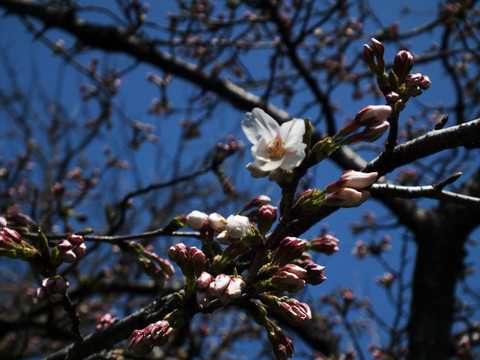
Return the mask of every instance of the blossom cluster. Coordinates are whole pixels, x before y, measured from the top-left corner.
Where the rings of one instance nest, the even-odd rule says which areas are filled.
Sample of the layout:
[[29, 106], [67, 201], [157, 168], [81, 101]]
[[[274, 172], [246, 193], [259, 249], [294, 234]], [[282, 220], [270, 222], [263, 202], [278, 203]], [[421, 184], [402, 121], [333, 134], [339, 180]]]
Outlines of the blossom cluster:
[[35, 291], [35, 296], [39, 301], [43, 301], [47, 300], [53, 303], [57, 302], [63, 299], [67, 288], [71, 286], [66, 278], [58, 275], [56, 275], [51, 277], [45, 278], [42, 282], [41, 286]]
[[197, 301], [201, 309], [206, 306], [207, 306], [214, 297], [218, 298], [223, 304], [228, 304], [232, 302], [236, 299], [240, 298], [245, 289], [246, 285], [244, 281], [239, 277], [222, 274], [217, 275], [215, 278], [210, 274], [204, 271], [197, 280]]
[[52, 262], [58, 265], [64, 262], [73, 262], [85, 255], [87, 249], [82, 236], [80, 235], [70, 234], [67, 239], [63, 239], [52, 249], [51, 254]]

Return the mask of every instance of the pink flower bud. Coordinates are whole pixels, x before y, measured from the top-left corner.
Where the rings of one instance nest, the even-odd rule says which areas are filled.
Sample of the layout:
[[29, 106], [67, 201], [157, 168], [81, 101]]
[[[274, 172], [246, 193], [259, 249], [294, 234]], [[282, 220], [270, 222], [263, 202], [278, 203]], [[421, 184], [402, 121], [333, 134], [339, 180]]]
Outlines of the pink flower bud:
[[73, 250], [76, 256], [79, 258], [83, 257], [85, 255], [87, 248], [85, 244], [83, 243], [79, 245]]
[[418, 86], [423, 90], [424, 90], [428, 89], [431, 85], [431, 82], [428, 76], [422, 76], [422, 78]]
[[386, 272], [382, 277], [378, 277], [376, 278], [376, 282], [382, 285], [387, 288], [390, 288], [395, 279], [394, 275], [391, 275], [393, 274]]
[[408, 88], [417, 87], [420, 83], [422, 79], [422, 74], [418, 73], [414, 73], [416, 74], [408, 74], [405, 79], [405, 86]]
[[247, 217], [239, 215], [231, 215], [226, 219], [227, 223], [225, 228], [229, 237], [235, 239], [239, 239], [246, 236], [250, 235], [251, 231], [249, 219]]
[[414, 63], [414, 61], [413, 57], [408, 51], [402, 50], [395, 56], [393, 64], [393, 69], [398, 78], [400, 82], [404, 82], [403, 81], [409, 73], [413, 67]]
[[59, 257], [60, 257], [62, 261], [67, 262], [74, 262], [77, 258], [75, 254], [72, 250], [67, 250], [69, 251], [63, 252], [61, 253]]
[[187, 215], [187, 220], [186, 222], [188, 226], [194, 230], [200, 230], [206, 221], [208, 217], [208, 215], [202, 212], [195, 210], [194, 210]]
[[240, 297], [246, 285], [244, 281], [240, 278], [236, 277], [232, 277], [225, 292], [231, 299], [236, 299]]
[[341, 174], [339, 180], [335, 182], [328, 185], [325, 190], [328, 193], [332, 193], [337, 191], [343, 188], [352, 188], [358, 190], [363, 189], [373, 184], [378, 176], [378, 172], [366, 173], [360, 172], [352, 170], [347, 170]]
[[167, 321], [163, 320], [149, 325], [141, 330], [134, 330], [129, 338], [130, 342], [127, 349], [143, 355], [151, 351], [154, 346], [160, 346], [164, 344], [168, 341], [169, 334], [171, 333], [173, 329]]
[[241, 297], [246, 285], [244, 281], [240, 278], [235, 277], [231, 277], [229, 282], [228, 285], [224, 291], [218, 294], [217, 295], [218, 299], [224, 304], [228, 304], [232, 302], [236, 299], [240, 297]]
[[173, 276], [175, 272], [173, 267], [171, 263], [168, 260], [160, 258], [157, 258], [157, 262], [158, 262], [163, 272], [166, 276], [166, 277], [171, 276]]
[[204, 253], [200, 250], [195, 247], [191, 247], [190, 249], [190, 253], [189, 254], [191, 258], [191, 262], [193, 269], [195, 275], [198, 276], [202, 273], [203, 269], [205, 266], [206, 257]]
[[272, 346], [273, 351], [275, 355], [276, 359], [282, 360], [286, 360], [288, 358], [293, 358], [294, 354], [294, 346], [292, 341], [286, 337], [282, 329], [270, 322], [269, 322], [266, 328], [269, 340]]
[[327, 196], [324, 203], [328, 206], [336, 206], [348, 208], [349, 207], [355, 207], [360, 205], [368, 199], [370, 195], [369, 192], [364, 190], [360, 191], [350, 188], [342, 188], [336, 192], [332, 194]]
[[386, 99], [388, 103], [393, 104], [399, 100], [400, 99], [400, 95], [397, 93], [392, 91], [386, 95]]
[[298, 278], [302, 278], [307, 274], [307, 270], [297, 265], [293, 264], [287, 264], [282, 268], [278, 271], [285, 271], [292, 274], [296, 275]]
[[209, 284], [209, 291], [212, 295], [217, 296], [221, 294], [225, 291], [229, 284], [231, 280], [232, 279], [228, 276], [224, 274], [220, 274], [216, 277], [215, 277], [214, 281]]
[[14, 241], [16, 243], [20, 244], [21, 242], [21, 237], [19, 233], [15, 230], [5, 227], [1, 230], [0, 235], [0, 237], [7, 238]]
[[70, 234], [67, 239], [68, 241], [74, 245], [79, 245], [85, 242], [82, 236], [80, 235]]
[[372, 124], [377, 123], [386, 119], [390, 116], [392, 112], [392, 108], [388, 105], [370, 105], [361, 109], [356, 115], [354, 121], [355, 122], [363, 126], [368, 126]]
[[188, 248], [185, 244], [181, 243], [179, 243], [175, 245], [170, 247], [168, 251], [168, 255], [171, 260], [175, 262], [180, 266], [182, 266], [187, 260], [187, 256]]
[[276, 220], [277, 216], [277, 207], [272, 206], [267, 204], [268, 205], [263, 205], [258, 211], [257, 216], [258, 228], [260, 232], [260, 233], [265, 234], [271, 227]]
[[383, 58], [384, 52], [384, 45], [379, 41], [374, 38], [371, 38], [371, 43], [373, 52], [377, 58], [378, 59]]
[[338, 245], [339, 241], [338, 239], [329, 234], [320, 237], [313, 240], [308, 244], [308, 248], [314, 251], [322, 253], [329, 255], [333, 254], [335, 252], [339, 251]]
[[217, 235], [217, 241], [221, 244], [227, 245], [231, 243], [232, 243], [233, 239], [229, 238], [226, 231], [222, 231], [221, 233]]
[[224, 217], [217, 213], [213, 213], [208, 216], [208, 224], [214, 231], [218, 233], [222, 232], [225, 228], [226, 224], [226, 221]]
[[282, 291], [297, 292], [301, 290], [305, 287], [305, 281], [299, 278], [298, 276], [291, 272], [282, 270], [279, 270], [278, 274], [271, 278], [271, 284], [277, 289]]
[[70, 285], [67, 279], [60, 276], [51, 276], [53, 277], [46, 278], [42, 281], [42, 285], [36, 291], [35, 295], [38, 300], [41, 301], [48, 299], [50, 302], [54, 303], [62, 300], [66, 290]]
[[68, 240], [64, 239], [62, 239], [57, 246], [58, 248], [61, 252], [65, 252], [70, 250], [74, 247], [73, 246]]
[[212, 275], [206, 272], [202, 272], [200, 276], [197, 279], [197, 288], [200, 289], [208, 289], [210, 284], [214, 279]]
[[306, 282], [312, 285], [317, 285], [323, 282], [327, 279], [324, 275], [324, 273], [325, 267], [317, 264], [312, 263], [305, 266], [305, 271], [306, 269], [307, 274], [303, 277]]
[[359, 240], [356, 244], [352, 251], [352, 254], [359, 259], [361, 259], [365, 257], [368, 253], [368, 248], [366, 244], [363, 241]]
[[289, 263], [295, 259], [300, 257], [305, 249], [307, 242], [301, 239], [293, 237], [286, 237], [280, 242], [279, 247], [272, 253], [274, 254], [272, 262], [282, 266]]
[[373, 73], [376, 73], [377, 70], [375, 62], [375, 58], [374, 53], [372, 49], [369, 45], [365, 44], [364, 43], [363, 50], [363, 59], [364, 61]]

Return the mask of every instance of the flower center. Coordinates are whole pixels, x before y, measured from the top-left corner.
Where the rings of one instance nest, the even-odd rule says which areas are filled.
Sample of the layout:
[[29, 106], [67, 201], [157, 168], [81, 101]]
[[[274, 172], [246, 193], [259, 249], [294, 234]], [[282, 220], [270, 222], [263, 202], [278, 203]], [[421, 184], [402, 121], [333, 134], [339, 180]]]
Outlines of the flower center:
[[275, 138], [275, 139], [272, 144], [272, 141], [268, 141], [267, 148], [268, 146], [268, 151], [267, 153], [269, 158], [273, 160], [277, 160], [281, 158], [284, 154], [285, 150], [284, 149], [285, 142], [278, 138]]

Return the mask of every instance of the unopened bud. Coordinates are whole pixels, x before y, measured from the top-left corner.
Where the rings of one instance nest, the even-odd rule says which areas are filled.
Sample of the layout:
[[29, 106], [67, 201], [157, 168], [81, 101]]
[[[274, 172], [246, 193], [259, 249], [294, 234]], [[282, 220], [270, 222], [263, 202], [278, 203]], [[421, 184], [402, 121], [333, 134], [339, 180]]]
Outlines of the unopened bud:
[[203, 212], [198, 211], [194, 210], [187, 215], [187, 225], [194, 230], [200, 230], [204, 224], [208, 217], [208, 215]]
[[413, 67], [414, 63], [414, 59], [410, 52], [402, 50], [395, 56], [393, 64], [393, 69], [399, 80], [401, 84], [410, 72]]
[[304, 240], [294, 237], [285, 237], [280, 243], [278, 248], [273, 252], [273, 258], [272, 262], [281, 266], [291, 262], [295, 259], [300, 257], [305, 249], [307, 242]]
[[223, 216], [217, 213], [213, 213], [208, 216], [208, 225], [217, 233], [219, 233], [225, 230], [226, 220]]
[[247, 236], [251, 234], [251, 229], [249, 220], [247, 217], [239, 215], [230, 215], [226, 220], [227, 223], [225, 227], [228, 237], [235, 239], [239, 239]]
[[324, 273], [325, 267], [314, 263], [313, 263], [306, 265], [304, 269], [305, 269], [307, 273], [303, 278], [306, 282], [312, 285], [317, 285], [323, 282], [327, 279], [324, 275]]
[[338, 244], [339, 244], [339, 240], [331, 235], [330, 234], [326, 234], [309, 242], [307, 246], [309, 250], [311, 250], [329, 255], [333, 254], [335, 252], [339, 251]]
[[375, 62], [375, 57], [374, 53], [372, 49], [369, 45], [365, 44], [364, 43], [363, 54], [363, 59], [364, 61], [373, 73], [375, 73], [377, 72], [377, 68]]
[[328, 185], [325, 190], [328, 193], [332, 193], [337, 191], [343, 188], [352, 188], [358, 190], [363, 189], [373, 184], [376, 180], [378, 176], [378, 172], [365, 173], [352, 170], [347, 170], [341, 174], [339, 180], [333, 183]]
[[261, 234], [265, 234], [271, 227], [276, 220], [277, 216], [277, 207], [276, 207], [269, 205], [263, 205], [258, 211], [257, 216], [258, 228]]
[[350, 188], [343, 188], [338, 191], [332, 194], [327, 196], [324, 203], [328, 206], [336, 206], [348, 208], [349, 207], [356, 207], [360, 205], [368, 199], [370, 195], [368, 191], [362, 190], [364, 191], [360, 191]]
[[388, 105], [370, 105], [361, 109], [356, 115], [354, 121], [363, 126], [368, 126], [372, 124], [377, 123], [386, 119], [390, 116], [392, 112], [392, 108]]

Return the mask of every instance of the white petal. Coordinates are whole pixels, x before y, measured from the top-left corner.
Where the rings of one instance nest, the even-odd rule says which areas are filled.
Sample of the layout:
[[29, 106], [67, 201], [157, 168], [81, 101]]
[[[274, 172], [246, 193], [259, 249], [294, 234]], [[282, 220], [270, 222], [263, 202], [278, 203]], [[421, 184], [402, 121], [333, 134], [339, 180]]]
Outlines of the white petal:
[[268, 144], [267, 140], [263, 137], [259, 139], [259, 140], [256, 144], [252, 146], [251, 151], [254, 158], [259, 160], [263, 162], [267, 162], [271, 160], [269, 159], [268, 154]]
[[259, 170], [267, 172], [275, 170], [282, 166], [285, 160], [285, 156], [277, 160], [261, 161], [255, 161], [254, 164]]
[[294, 152], [289, 152], [285, 153], [284, 157], [284, 161], [280, 167], [283, 169], [291, 169], [296, 167], [299, 166], [305, 157], [305, 150], [306, 144], [303, 144], [303, 146], [299, 148]]
[[303, 145], [303, 136], [305, 132], [305, 125], [303, 120], [297, 119], [293, 119], [282, 124], [280, 128], [280, 136], [282, 140], [285, 144], [284, 145], [285, 150], [290, 152], [299, 147]]
[[279, 128], [278, 124], [272, 117], [265, 113], [262, 109], [258, 108], [254, 108], [251, 113], [247, 113], [244, 118], [242, 122], [242, 128], [249, 141], [253, 144], [257, 143], [261, 137], [265, 137], [270, 140], [273, 140], [275, 137]]

